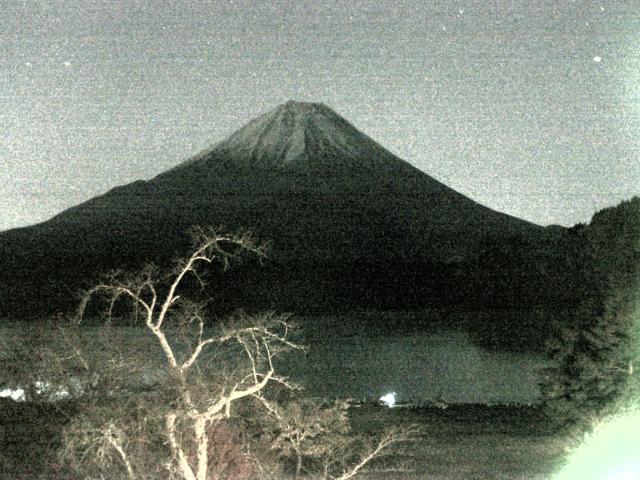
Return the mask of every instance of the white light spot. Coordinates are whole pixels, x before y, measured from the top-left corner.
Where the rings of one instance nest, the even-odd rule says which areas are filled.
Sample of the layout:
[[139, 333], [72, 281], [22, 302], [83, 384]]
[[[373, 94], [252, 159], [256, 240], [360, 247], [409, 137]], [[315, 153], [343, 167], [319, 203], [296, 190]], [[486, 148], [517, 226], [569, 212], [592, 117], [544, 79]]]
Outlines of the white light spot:
[[38, 381], [34, 383], [38, 394], [46, 394], [53, 400], [58, 400], [66, 398], [70, 396], [68, 391], [61, 387], [56, 387], [52, 386], [49, 382]]
[[24, 390], [20, 388], [16, 389], [12, 389], [6, 388], [2, 390], [0, 390], [0, 398], [4, 398], [9, 397], [13, 399], [15, 401], [25, 401]]
[[[39, 381], [35, 382], [35, 384], [37, 394], [47, 394], [50, 400], [60, 400], [69, 397], [70, 395], [68, 391], [61, 387], [54, 387], [47, 382]], [[15, 389], [7, 388], [0, 390], [0, 398], [10, 398], [17, 402], [22, 402], [26, 400], [24, 389], [19, 387]]]
[[391, 392], [382, 396], [379, 400], [388, 407], [390, 408], [394, 407], [394, 406], [396, 402], [396, 394], [395, 392]]
[[600, 56], [596, 56], [592, 58], [595, 63], [600, 63], [602, 61], [602, 57]]
[[72, 64], [71, 63], [70, 61], [65, 61], [63, 64], [65, 68], [70, 68]]

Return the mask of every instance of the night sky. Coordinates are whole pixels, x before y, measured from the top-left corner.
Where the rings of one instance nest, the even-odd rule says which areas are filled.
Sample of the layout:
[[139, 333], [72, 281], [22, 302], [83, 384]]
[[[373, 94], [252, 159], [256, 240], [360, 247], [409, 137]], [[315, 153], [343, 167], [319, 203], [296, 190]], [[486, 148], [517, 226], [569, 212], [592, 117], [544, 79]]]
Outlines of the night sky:
[[325, 103], [388, 149], [444, 183], [486, 206], [544, 225], [585, 223], [595, 211], [640, 193], [640, 4], [636, 1], [569, 2], [501, 1], [454, 2], [392, 1], [351, 2], [327, 1], [268, 2], [218, 1], [122, 1], [0, 0], [0, 230], [35, 223], [118, 185], [155, 176], [223, 138], [253, 118], [290, 99]]

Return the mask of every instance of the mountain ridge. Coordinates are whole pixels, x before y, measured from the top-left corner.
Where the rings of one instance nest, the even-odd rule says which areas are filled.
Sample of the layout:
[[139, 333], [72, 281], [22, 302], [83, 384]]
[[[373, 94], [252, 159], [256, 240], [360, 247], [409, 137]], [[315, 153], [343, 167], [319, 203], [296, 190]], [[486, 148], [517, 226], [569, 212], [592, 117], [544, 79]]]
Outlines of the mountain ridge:
[[[399, 159], [405, 168], [410, 166], [352, 125], [343, 117], [323, 103], [298, 102], [290, 100], [261, 115], [247, 123], [224, 139], [170, 170], [160, 175], [179, 169], [205, 164], [211, 166], [222, 158], [226, 159], [225, 167], [237, 167], [265, 169], [285, 169], [302, 170], [315, 167], [311, 162], [318, 162], [323, 159], [340, 159], [342, 166], [350, 166], [353, 173], [358, 167], [368, 170], [377, 163], [386, 162], [388, 169], [393, 163], [396, 168]], [[366, 158], [369, 162], [361, 162]]]
[[251, 230], [260, 238], [272, 241], [271, 261], [292, 266], [285, 275], [296, 278], [303, 274], [300, 265], [315, 265], [333, 271], [341, 265], [375, 265], [375, 269], [396, 271], [398, 265], [411, 265], [412, 272], [422, 264], [459, 262], [478, 254], [487, 242], [542, 231], [542, 227], [489, 209], [450, 188], [389, 152], [324, 104], [288, 102], [261, 115], [210, 148], [147, 181], [137, 181], [117, 188], [58, 214], [50, 220], [34, 226], [0, 233], [0, 265], [4, 270], [5, 283], [11, 283], [11, 276], [22, 278], [24, 270], [30, 271], [28, 283], [36, 288], [43, 282], [54, 286], [62, 277], [72, 284], [79, 278], [88, 278], [103, 270], [132, 267], [145, 262], [163, 262], [180, 254], [189, 245], [188, 230], [195, 225]]

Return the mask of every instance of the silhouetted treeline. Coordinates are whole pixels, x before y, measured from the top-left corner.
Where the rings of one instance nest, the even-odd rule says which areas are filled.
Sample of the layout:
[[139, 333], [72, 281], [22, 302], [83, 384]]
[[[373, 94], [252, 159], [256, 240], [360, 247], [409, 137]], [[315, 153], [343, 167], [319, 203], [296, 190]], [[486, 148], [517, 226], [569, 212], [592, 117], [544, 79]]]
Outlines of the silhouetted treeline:
[[571, 229], [574, 240], [567, 252], [572, 264], [577, 265], [573, 287], [579, 299], [575, 308], [565, 313], [564, 321], [556, 326], [556, 331], [548, 343], [548, 354], [555, 364], [549, 371], [543, 389], [551, 414], [560, 421], [572, 421], [594, 417], [620, 397], [628, 381], [637, 374], [639, 313], [638, 308], [640, 281], [640, 198], [636, 197], [615, 207], [605, 209], [595, 214], [589, 226], [579, 225]]
[[[549, 327], [548, 315], [519, 315], [523, 311], [556, 311], [574, 308], [581, 296], [580, 289], [583, 284], [577, 263], [567, 253], [576, 241], [573, 231], [551, 228], [534, 238], [522, 236], [502, 241], [486, 240], [481, 250], [465, 262], [444, 263], [429, 259], [426, 255], [398, 258], [379, 252], [356, 259], [335, 258], [269, 257], [261, 263], [248, 257], [225, 272], [215, 269], [208, 273], [213, 313], [222, 314], [241, 308], [251, 311], [269, 309], [297, 313], [336, 313], [355, 309], [376, 310], [417, 310], [428, 308], [472, 311], [499, 310], [518, 313], [493, 318], [479, 313], [469, 327], [485, 347], [542, 349]], [[108, 248], [94, 248], [95, 239], [67, 251], [56, 245], [44, 245], [40, 260], [23, 269], [19, 262], [4, 270], [0, 309], [16, 317], [45, 316], [74, 309], [78, 302], [77, 291], [97, 281], [100, 273], [115, 268], [135, 270], [146, 260], [166, 264], [189, 244], [177, 234], [172, 237], [169, 230], [162, 236], [147, 238], [143, 249], [127, 251], [126, 242], [110, 237]], [[156, 249], [176, 253], [160, 257], [151, 255]], [[123, 237], [131, 234], [123, 229]], [[148, 252], [146, 259], [140, 252]]]

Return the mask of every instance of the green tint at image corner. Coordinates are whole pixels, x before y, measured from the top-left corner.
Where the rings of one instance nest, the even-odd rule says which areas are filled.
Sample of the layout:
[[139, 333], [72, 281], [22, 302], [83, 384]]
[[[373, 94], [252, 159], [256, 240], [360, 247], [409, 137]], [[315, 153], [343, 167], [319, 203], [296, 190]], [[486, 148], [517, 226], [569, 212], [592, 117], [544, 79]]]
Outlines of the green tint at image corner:
[[616, 417], [599, 426], [595, 430], [569, 457], [566, 464], [554, 478], [554, 480], [640, 480], [640, 412], [636, 411], [632, 414], [627, 414]]

